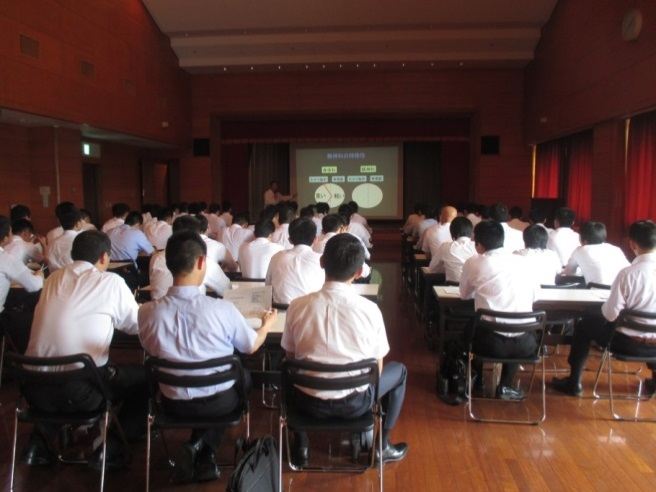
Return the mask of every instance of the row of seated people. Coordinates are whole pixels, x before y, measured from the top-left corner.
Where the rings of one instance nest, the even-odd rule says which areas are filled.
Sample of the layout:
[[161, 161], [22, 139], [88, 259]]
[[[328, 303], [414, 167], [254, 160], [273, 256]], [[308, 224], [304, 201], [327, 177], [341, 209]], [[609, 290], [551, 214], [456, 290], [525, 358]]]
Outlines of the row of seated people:
[[[36, 308], [26, 356], [49, 357], [85, 353], [92, 357], [112, 391], [113, 399], [121, 402], [118, 419], [129, 440], [137, 440], [143, 435], [147, 406], [144, 368], [138, 365], [113, 365], [110, 360], [109, 348], [114, 328], [138, 336], [146, 352], [155, 357], [184, 362], [206, 360], [238, 352], [253, 353], [263, 342], [278, 316], [275, 310], [264, 313], [260, 330], [253, 330], [231, 303], [201, 295], [201, 288], [208, 267], [207, 246], [195, 226], [176, 230], [168, 240], [164, 255], [173, 284], [162, 298], [139, 306], [123, 279], [106, 271], [110, 263], [111, 241], [102, 231], [86, 231], [74, 236], [71, 253], [73, 263], [52, 273], [45, 284]], [[353, 293], [351, 284], [363, 271], [365, 252], [360, 240], [349, 234], [336, 234], [327, 241], [320, 262], [323, 279], [316, 292], [298, 297], [290, 303], [281, 343], [287, 357], [329, 363], [348, 363], [370, 358], [377, 359], [381, 368], [380, 393], [386, 395], [383, 434], [385, 444], [381, 461], [386, 462], [402, 460], [407, 454], [407, 443], [391, 444], [389, 435], [401, 411], [406, 381], [406, 367], [394, 362], [382, 363], [389, 350], [382, 314], [375, 304]], [[179, 452], [174, 478], [178, 483], [217, 478], [219, 473], [214, 457], [222, 436], [214, 430], [196, 430]], [[179, 391], [161, 387], [168, 410], [183, 417], [195, 415], [220, 415], [231, 410], [235, 400], [232, 388], [216, 388], [213, 392], [200, 394], [192, 389]], [[300, 395], [308, 412], [319, 417], [333, 414], [355, 416], [368, 410], [373, 403], [371, 390], [347, 395]], [[31, 395], [31, 404], [63, 410], [84, 410], [94, 402], [88, 388], [63, 386]], [[22, 458], [27, 464], [44, 465], [51, 463], [53, 458], [49, 445], [59, 430], [45, 424], [34, 429]], [[106, 459], [110, 466], [125, 466], [129, 457], [114, 430], [108, 438]], [[296, 435], [293, 453], [294, 460], [302, 466], [308, 459], [308, 436]], [[290, 226], [290, 234], [294, 235], [295, 221], [300, 230], [316, 232], [310, 219], [296, 219]], [[91, 461], [92, 466], [101, 468], [103, 456], [99, 448]], [[199, 223], [196, 218], [175, 221]]]
[[[569, 377], [553, 379], [553, 389], [575, 396], [582, 395], [581, 378], [592, 341], [605, 345], [609, 340], [613, 322], [623, 308], [656, 313], [656, 225], [650, 220], [637, 221], [629, 229], [629, 244], [637, 258], [630, 265], [620, 248], [606, 243], [606, 228], [601, 222], [587, 222], [581, 226], [580, 235], [571, 229], [575, 214], [570, 208], [556, 211], [555, 230], [549, 232], [542, 223], [530, 225], [520, 232], [524, 243], [519, 250], [515, 242], [508, 244], [508, 238], [516, 232], [507, 226], [507, 208], [500, 204], [492, 207], [492, 219], [480, 220], [474, 228], [467, 217], [458, 217], [454, 207], [443, 207], [443, 219], [451, 218], [447, 223], [431, 226], [438, 230], [448, 228], [450, 239], [445, 239], [433, 249], [429, 271], [445, 273], [446, 282], [458, 283], [462, 299], [474, 299], [474, 307], [510, 312], [530, 312], [541, 285], [553, 286], [561, 275], [581, 274], [587, 284], [602, 284], [610, 288], [610, 295], [598, 316], [585, 317], [577, 323], [568, 360], [572, 369]], [[489, 352], [493, 355], [525, 356], [536, 348], [534, 336], [510, 337], [508, 333], [496, 333], [477, 347], [482, 353]], [[625, 352], [639, 355], [656, 354], [656, 338], [620, 327], [612, 343]], [[512, 384], [517, 367], [505, 366], [496, 392], [499, 398], [520, 399], [525, 395]], [[656, 394], [656, 385], [652, 376], [645, 385]]]

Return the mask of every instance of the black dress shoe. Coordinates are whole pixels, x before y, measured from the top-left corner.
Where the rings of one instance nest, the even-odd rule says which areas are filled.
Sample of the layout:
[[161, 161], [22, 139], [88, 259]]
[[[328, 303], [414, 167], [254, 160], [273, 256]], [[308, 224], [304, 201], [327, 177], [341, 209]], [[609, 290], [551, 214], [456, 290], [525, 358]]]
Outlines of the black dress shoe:
[[515, 388], [508, 386], [504, 386], [498, 385], [496, 391], [496, 399], [517, 401], [525, 399], [525, 394], [521, 389]]
[[[409, 449], [408, 444], [403, 442], [395, 444], [392, 444], [389, 440], [384, 444], [383, 453], [382, 451], [383, 459], [383, 463], [394, 462], [399, 461], [405, 458], [407, 454]], [[376, 454], [375, 462], [378, 463], [379, 461], [379, 454], [377, 449]]]
[[[113, 436], [108, 436], [106, 445], [107, 455], [105, 462], [105, 470], [117, 470], [125, 468], [131, 463], [131, 455], [125, 448], [122, 442], [117, 438]], [[97, 471], [102, 471], [103, 461], [102, 445], [97, 448], [89, 459], [88, 464], [89, 467]]]
[[188, 442], [185, 443], [175, 459], [175, 466], [171, 482], [178, 484], [189, 483], [194, 481], [194, 474], [198, 449], [202, 443], [196, 443]]
[[301, 446], [293, 445], [291, 452], [291, 459], [294, 466], [299, 467], [304, 467], [308, 465], [309, 459], [309, 448], [306, 446]]
[[51, 465], [56, 458], [55, 454], [51, 451], [42, 435], [35, 430], [30, 437], [30, 440], [27, 446], [22, 453], [21, 458], [21, 462], [31, 466], [46, 466]]
[[220, 470], [215, 460], [215, 453], [209, 447], [204, 446], [198, 455], [196, 463], [194, 467], [193, 477], [195, 481], [202, 482], [216, 480], [220, 478]]
[[574, 382], [570, 377], [566, 377], [562, 378], [554, 377], [552, 380], [552, 387], [557, 391], [571, 396], [580, 397], [582, 396], [582, 387], [580, 382]]
[[653, 378], [649, 378], [644, 380], [644, 390], [645, 396], [649, 397], [650, 399], [655, 397], [656, 395], [656, 382]]

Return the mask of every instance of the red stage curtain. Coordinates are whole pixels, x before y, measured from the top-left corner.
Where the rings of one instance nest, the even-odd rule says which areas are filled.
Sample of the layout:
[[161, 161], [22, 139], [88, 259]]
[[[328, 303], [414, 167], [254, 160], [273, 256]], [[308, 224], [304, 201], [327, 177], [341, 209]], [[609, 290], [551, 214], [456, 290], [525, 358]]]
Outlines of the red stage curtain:
[[537, 145], [536, 155], [535, 178], [535, 187], [534, 198], [559, 198], [559, 192], [560, 159], [561, 149], [559, 141], [553, 141]]
[[586, 132], [574, 136], [569, 139], [569, 151], [566, 204], [576, 212], [577, 216], [577, 220], [580, 224], [585, 221], [591, 220], [591, 201], [592, 163], [593, 159], [592, 152], [593, 145], [592, 132]]
[[656, 194], [653, 187], [656, 183], [656, 111], [631, 118], [629, 133], [627, 153], [626, 188], [625, 201], [625, 219], [627, 225], [637, 220], [646, 219], [656, 219]]

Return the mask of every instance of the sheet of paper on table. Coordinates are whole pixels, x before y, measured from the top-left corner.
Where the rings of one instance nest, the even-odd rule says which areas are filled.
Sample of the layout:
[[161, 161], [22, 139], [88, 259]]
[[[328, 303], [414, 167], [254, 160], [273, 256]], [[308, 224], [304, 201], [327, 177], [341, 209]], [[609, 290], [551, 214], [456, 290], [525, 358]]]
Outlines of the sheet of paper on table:
[[261, 326], [263, 314], [272, 307], [272, 287], [269, 286], [248, 288], [229, 289], [224, 292], [223, 299], [234, 304], [246, 320], [249, 325], [257, 330]]
[[444, 286], [444, 291], [448, 294], [455, 294], [459, 295], [460, 291], [459, 292], [459, 287], [455, 286], [446, 286], [445, 288]]

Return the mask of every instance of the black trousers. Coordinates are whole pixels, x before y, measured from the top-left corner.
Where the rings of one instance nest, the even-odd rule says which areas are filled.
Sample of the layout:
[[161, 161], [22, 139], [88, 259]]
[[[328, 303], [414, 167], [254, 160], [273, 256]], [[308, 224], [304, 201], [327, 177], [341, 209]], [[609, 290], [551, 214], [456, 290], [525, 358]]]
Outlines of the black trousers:
[[[108, 364], [98, 368], [109, 389], [111, 401], [115, 404], [122, 403], [117, 416], [128, 440], [136, 440], [143, 436], [145, 430], [147, 413], [148, 391], [144, 367], [140, 365], [124, 365], [114, 366]], [[84, 383], [71, 383], [55, 387], [34, 387], [25, 389], [26, 398], [30, 404], [45, 411], [69, 412], [90, 411], [98, 409], [102, 399], [99, 393], [92, 385]], [[39, 429], [48, 441], [52, 440], [59, 430], [58, 426], [46, 425], [40, 425]]]
[[[297, 407], [302, 408], [304, 413], [320, 418], [339, 417], [347, 419], [359, 417], [372, 408], [375, 396], [373, 390], [370, 386], [366, 391], [354, 394], [341, 399], [327, 400], [313, 397], [301, 391], [294, 392], [294, 403]], [[383, 425], [383, 438], [385, 442], [400, 415], [404, 399], [407, 379], [407, 368], [400, 362], [389, 362], [384, 365], [379, 381], [379, 394], [384, 412]], [[296, 435], [297, 442], [304, 446], [308, 445], [307, 435], [299, 431]]]
[[[575, 328], [568, 360], [571, 367], [571, 379], [580, 383], [582, 375], [589, 353], [591, 345], [593, 341], [605, 348], [613, 331], [613, 323], [608, 322], [602, 317], [588, 317], [579, 322]], [[656, 356], [656, 345], [644, 343], [625, 335], [621, 332], [617, 332], [612, 339], [611, 351], [638, 356]], [[656, 367], [649, 365], [653, 372]]]
[[[516, 337], [508, 337], [489, 330], [479, 330], [474, 333], [470, 325], [467, 335], [469, 341], [474, 334], [472, 347], [473, 351], [478, 354], [501, 358], [506, 357], [529, 357], [534, 354], [537, 348], [538, 342], [534, 333], [528, 332]], [[513, 364], [503, 364], [501, 376], [499, 383], [500, 386], [512, 386], [513, 381], [520, 364], [511, 363]], [[482, 363], [473, 361], [473, 365], [477, 373], [481, 375]]]
[[[162, 397], [162, 405], [166, 411], [180, 418], [192, 421], [196, 418], [204, 418], [221, 417], [235, 410], [240, 403], [239, 392], [233, 387], [226, 390], [207, 397], [184, 400], [178, 400]], [[201, 428], [192, 430], [190, 441], [194, 443], [201, 441], [215, 453], [223, 440], [224, 428]], [[246, 385], [247, 395], [252, 385], [250, 373], [244, 368], [243, 375]]]

